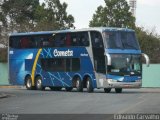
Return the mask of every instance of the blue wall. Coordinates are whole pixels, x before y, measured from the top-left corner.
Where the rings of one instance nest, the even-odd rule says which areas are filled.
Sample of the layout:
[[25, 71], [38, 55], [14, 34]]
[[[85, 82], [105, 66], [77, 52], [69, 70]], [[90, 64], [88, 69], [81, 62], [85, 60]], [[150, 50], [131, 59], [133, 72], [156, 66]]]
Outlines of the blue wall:
[[143, 76], [142, 87], [160, 87], [160, 64], [151, 64], [150, 67], [146, 67], [146, 65], [143, 65]]

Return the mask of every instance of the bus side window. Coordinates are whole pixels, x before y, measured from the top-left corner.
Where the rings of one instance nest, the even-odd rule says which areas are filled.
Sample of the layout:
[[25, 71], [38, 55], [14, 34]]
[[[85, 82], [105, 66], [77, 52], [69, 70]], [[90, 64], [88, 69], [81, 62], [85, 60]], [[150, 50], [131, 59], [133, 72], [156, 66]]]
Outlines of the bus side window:
[[89, 40], [88, 33], [87, 32], [83, 32], [81, 33], [80, 34], [80, 46], [89, 46]]
[[77, 35], [76, 33], [71, 33], [71, 46], [78, 46], [78, 42]]
[[22, 37], [20, 40], [20, 44], [22, 49], [25, 48], [35, 48], [36, 46], [36, 42], [33, 37], [29, 36], [31, 37]]
[[20, 37], [16, 37], [18, 36], [14, 37], [10, 37], [9, 42], [9, 46], [12, 48], [20, 48], [21, 47], [20, 44]]
[[65, 34], [59, 33], [61, 34], [56, 34], [54, 37], [54, 43], [55, 47], [63, 47], [65, 43], [66, 38]]
[[65, 45], [67, 46], [71, 46], [71, 37], [69, 33], [68, 33], [66, 37]]
[[76, 33], [71, 33], [72, 45], [73, 46], [89, 46], [89, 39], [88, 32], [78, 32]]
[[73, 37], [72, 40], [72, 46], [77, 46], [77, 44], [78, 42], [76, 37]]
[[103, 42], [101, 34], [98, 32], [91, 32], [92, 48], [93, 47], [98, 48], [102, 48], [103, 46]]
[[46, 37], [42, 37], [41, 40], [42, 44], [41, 42], [42, 46], [43, 47], [49, 47], [49, 39]]
[[24, 37], [20, 40], [21, 48], [29, 48], [30, 47], [30, 43], [28, 38], [26, 37]]
[[66, 36], [62, 35], [60, 41], [60, 47], [64, 47], [65, 46]]
[[12, 38], [10, 36], [9, 41], [9, 47], [13, 48], [13, 43], [14, 43]]
[[89, 41], [88, 37], [87, 37], [84, 35], [83, 34], [80, 38], [80, 46], [89, 46]]
[[48, 38], [49, 44], [50, 47], [54, 47], [54, 40], [53, 36], [51, 36]]

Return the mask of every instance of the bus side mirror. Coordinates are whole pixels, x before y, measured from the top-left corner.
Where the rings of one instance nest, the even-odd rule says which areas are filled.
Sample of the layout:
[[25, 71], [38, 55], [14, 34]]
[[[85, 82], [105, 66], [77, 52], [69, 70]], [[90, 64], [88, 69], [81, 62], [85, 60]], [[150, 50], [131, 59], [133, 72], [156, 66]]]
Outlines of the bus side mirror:
[[110, 54], [106, 54], [107, 58], [107, 65], [110, 66], [111, 66], [111, 58]]
[[147, 54], [142, 53], [142, 56], [145, 58], [147, 67], [149, 67], [150, 63], [150, 60]]

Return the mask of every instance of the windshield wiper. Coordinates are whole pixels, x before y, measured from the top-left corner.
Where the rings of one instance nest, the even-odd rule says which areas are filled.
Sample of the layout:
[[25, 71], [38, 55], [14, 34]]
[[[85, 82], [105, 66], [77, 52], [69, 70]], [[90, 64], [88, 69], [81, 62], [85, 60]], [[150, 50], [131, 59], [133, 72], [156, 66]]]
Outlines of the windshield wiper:
[[138, 50], [136, 46], [133, 46], [127, 43], [125, 43], [124, 46], [127, 47], [128, 47]]

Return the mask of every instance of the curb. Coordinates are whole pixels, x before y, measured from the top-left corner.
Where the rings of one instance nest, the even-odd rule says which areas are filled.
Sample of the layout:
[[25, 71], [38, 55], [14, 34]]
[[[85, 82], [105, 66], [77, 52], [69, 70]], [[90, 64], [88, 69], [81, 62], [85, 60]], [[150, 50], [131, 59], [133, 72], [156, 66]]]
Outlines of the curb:
[[0, 85], [0, 88], [20, 88], [20, 86], [16, 86], [8, 85]]
[[9, 96], [7, 95], [2, 93], [1, 95], [0, 93], [0, 98], [7, 98]]

